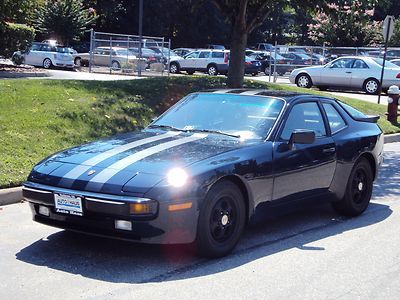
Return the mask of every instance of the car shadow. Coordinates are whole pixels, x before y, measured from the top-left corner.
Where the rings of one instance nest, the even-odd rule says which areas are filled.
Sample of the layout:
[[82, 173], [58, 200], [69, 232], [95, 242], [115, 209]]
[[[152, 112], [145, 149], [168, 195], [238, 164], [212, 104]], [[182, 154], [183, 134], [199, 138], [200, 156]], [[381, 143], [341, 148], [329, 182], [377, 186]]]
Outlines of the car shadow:
[[290, 249], [295, 248], [305, 251], [325, 251], [323, 247], [318, 246], [318, 241], [353, 230], [381, 222], [390, 216], [392, 212], [389, 206], [375, 203], [371, 203], [367, 211], [362, 215], [356, 218], [340, 218], [327, 204], [314, 206], [305, 205], [301, 210], [285, 214], [280, 211], [275, 213], [269, 209], [259, 209], [233, 253], [220, 259], [207, 259], [197, 257], [194, 253], [194, 245], [158, 246], [132, 243], [89, 236], [63, 231], [57, 232], [35, 242], [22, 249], [16, 254], [16, 258], [23, 262], [107, 282], [120, 283], [140, 283], [170, 281], [211, 275], [238, 267], [261, 258]]

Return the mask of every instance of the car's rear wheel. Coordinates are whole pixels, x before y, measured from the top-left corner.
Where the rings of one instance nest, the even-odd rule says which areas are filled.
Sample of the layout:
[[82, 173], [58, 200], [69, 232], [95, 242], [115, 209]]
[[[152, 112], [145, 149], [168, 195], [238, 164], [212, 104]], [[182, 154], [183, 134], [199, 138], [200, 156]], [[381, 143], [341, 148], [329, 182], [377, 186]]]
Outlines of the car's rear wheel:
[[180, 69], [178, 64], [174, 62], [170, 63], [170, 73], [176, 74], [179, 73]]
[[207, 67], [207, 71], [208, 75], [209, 75], [213, 76], [218, 75], [218, 70], [216, 66], [214, 65], [210, 65]]
[[296, 83], [298, 87], [307, 88], [311, 88], [312, 86], [312, 81], [309, 75], [305, 74], [300, 74], [296, 79]]
[[235, 246], [239, 240], [245, 225], [246, 212], [243, 195], [238, 187], [230, 181], [223, 181], [215, 185], [208, 193], [201, 209], [198, 223], [196, 243], [200, 255], [208, 257], [219, 257], [228, 254]]
[[111, 65], [111, 69], [114, 70], [120, 70], [121, 68], [120, 63], [117, 61], [112, 61]]
[[267, 74], [267, 77], [270, 73], [270, 69], [268, 65], [266, 68], [265, 66], [264, 72], [266, 76]]
[[333, 208], [338, 212], [345, 215], [351, 216], [355, 216], [359, 215], [364, 212], [367, 208], [369, 204], [372, 193], [373, 185], [373, 175], [372, 170], [370, 164], [366, 159], [362, 158], [354, 166], [351, 172], [348, 180], [344, 197], [340, 201], [332, 203]]
[[52, 63], [50, 59], [49, 58], [45, 58], [47, 59], [44, 59], [43, 63], [43, 67], [46, 69], [50, 69], [52, 67]]
[[378, 93], [379, 87], [379, 82], [378, 80], [373, 78], [368, 78], [364, 83], [364, 84], [363, 88], [366, 93], [369, 94], [373, 95]]
[[82, 66], [82, 62], [80, 57], [76, 57], [78, 58], [75, 58], [74, 62], [75, 66], [80, 67]]

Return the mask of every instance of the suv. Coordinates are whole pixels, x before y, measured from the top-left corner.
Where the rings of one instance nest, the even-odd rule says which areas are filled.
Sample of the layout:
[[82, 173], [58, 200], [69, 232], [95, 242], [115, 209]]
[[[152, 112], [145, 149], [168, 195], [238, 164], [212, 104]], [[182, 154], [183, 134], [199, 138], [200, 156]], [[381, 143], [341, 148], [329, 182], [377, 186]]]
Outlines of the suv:
[[47, 43], [40, 43], [34, 42], [27, 52], [23, 52], [19, 51], [15, 52], [12, 57], [13, 61], [21, 57], [25, 64], [30, 65], [44, 67], [45, 69], [49, 69], [53, 66], [69, 68], [74, 68], [73, 56], [70, 52], [70, 48], [54, 45]]
[[219, 73], [226, 74], [228, 70], [229, 55], [229, 51], [223, 50], [198, 50], [189, 53], [183, 57], [175, 58], [170, 60], [170, 73], [178, 73], [181, 71], [186, 71], [190, 76], [196, 71], [204, 71], [211, 75], [216, 75]]

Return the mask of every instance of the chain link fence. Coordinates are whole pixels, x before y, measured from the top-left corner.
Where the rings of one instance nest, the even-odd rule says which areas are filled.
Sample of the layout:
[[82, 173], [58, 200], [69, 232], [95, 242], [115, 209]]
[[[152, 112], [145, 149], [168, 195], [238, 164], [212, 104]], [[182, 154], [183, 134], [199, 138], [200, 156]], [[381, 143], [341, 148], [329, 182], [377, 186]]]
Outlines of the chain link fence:
[[155, 37], [131, 35], [98, 32], [91, 30], [90, 51], [85, 54], [77, 54], [75, 58], [75, 64], [89, 68], [89, 72], [130, 75], [136, 76], [140, 75], [149, 76], [169, 76], [169, 64], [171, 53], [170, 48], [171, 44], [170, 40], [160, 37]]

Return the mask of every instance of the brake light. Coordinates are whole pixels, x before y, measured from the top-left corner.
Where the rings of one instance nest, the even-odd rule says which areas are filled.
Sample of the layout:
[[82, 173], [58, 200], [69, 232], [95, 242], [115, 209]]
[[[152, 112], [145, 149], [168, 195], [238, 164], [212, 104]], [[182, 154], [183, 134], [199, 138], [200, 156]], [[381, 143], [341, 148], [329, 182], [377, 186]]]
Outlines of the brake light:
[[396, 77], [396, 78], [400, 79], [400, 73], [398, 73]]
[[228, 63], [229, 61], [228, 53], [225, 53], [224, 58], [224, 63]]
[[252, 65], [252, 63], [250, 62], [245, 62], [246, 65]]

